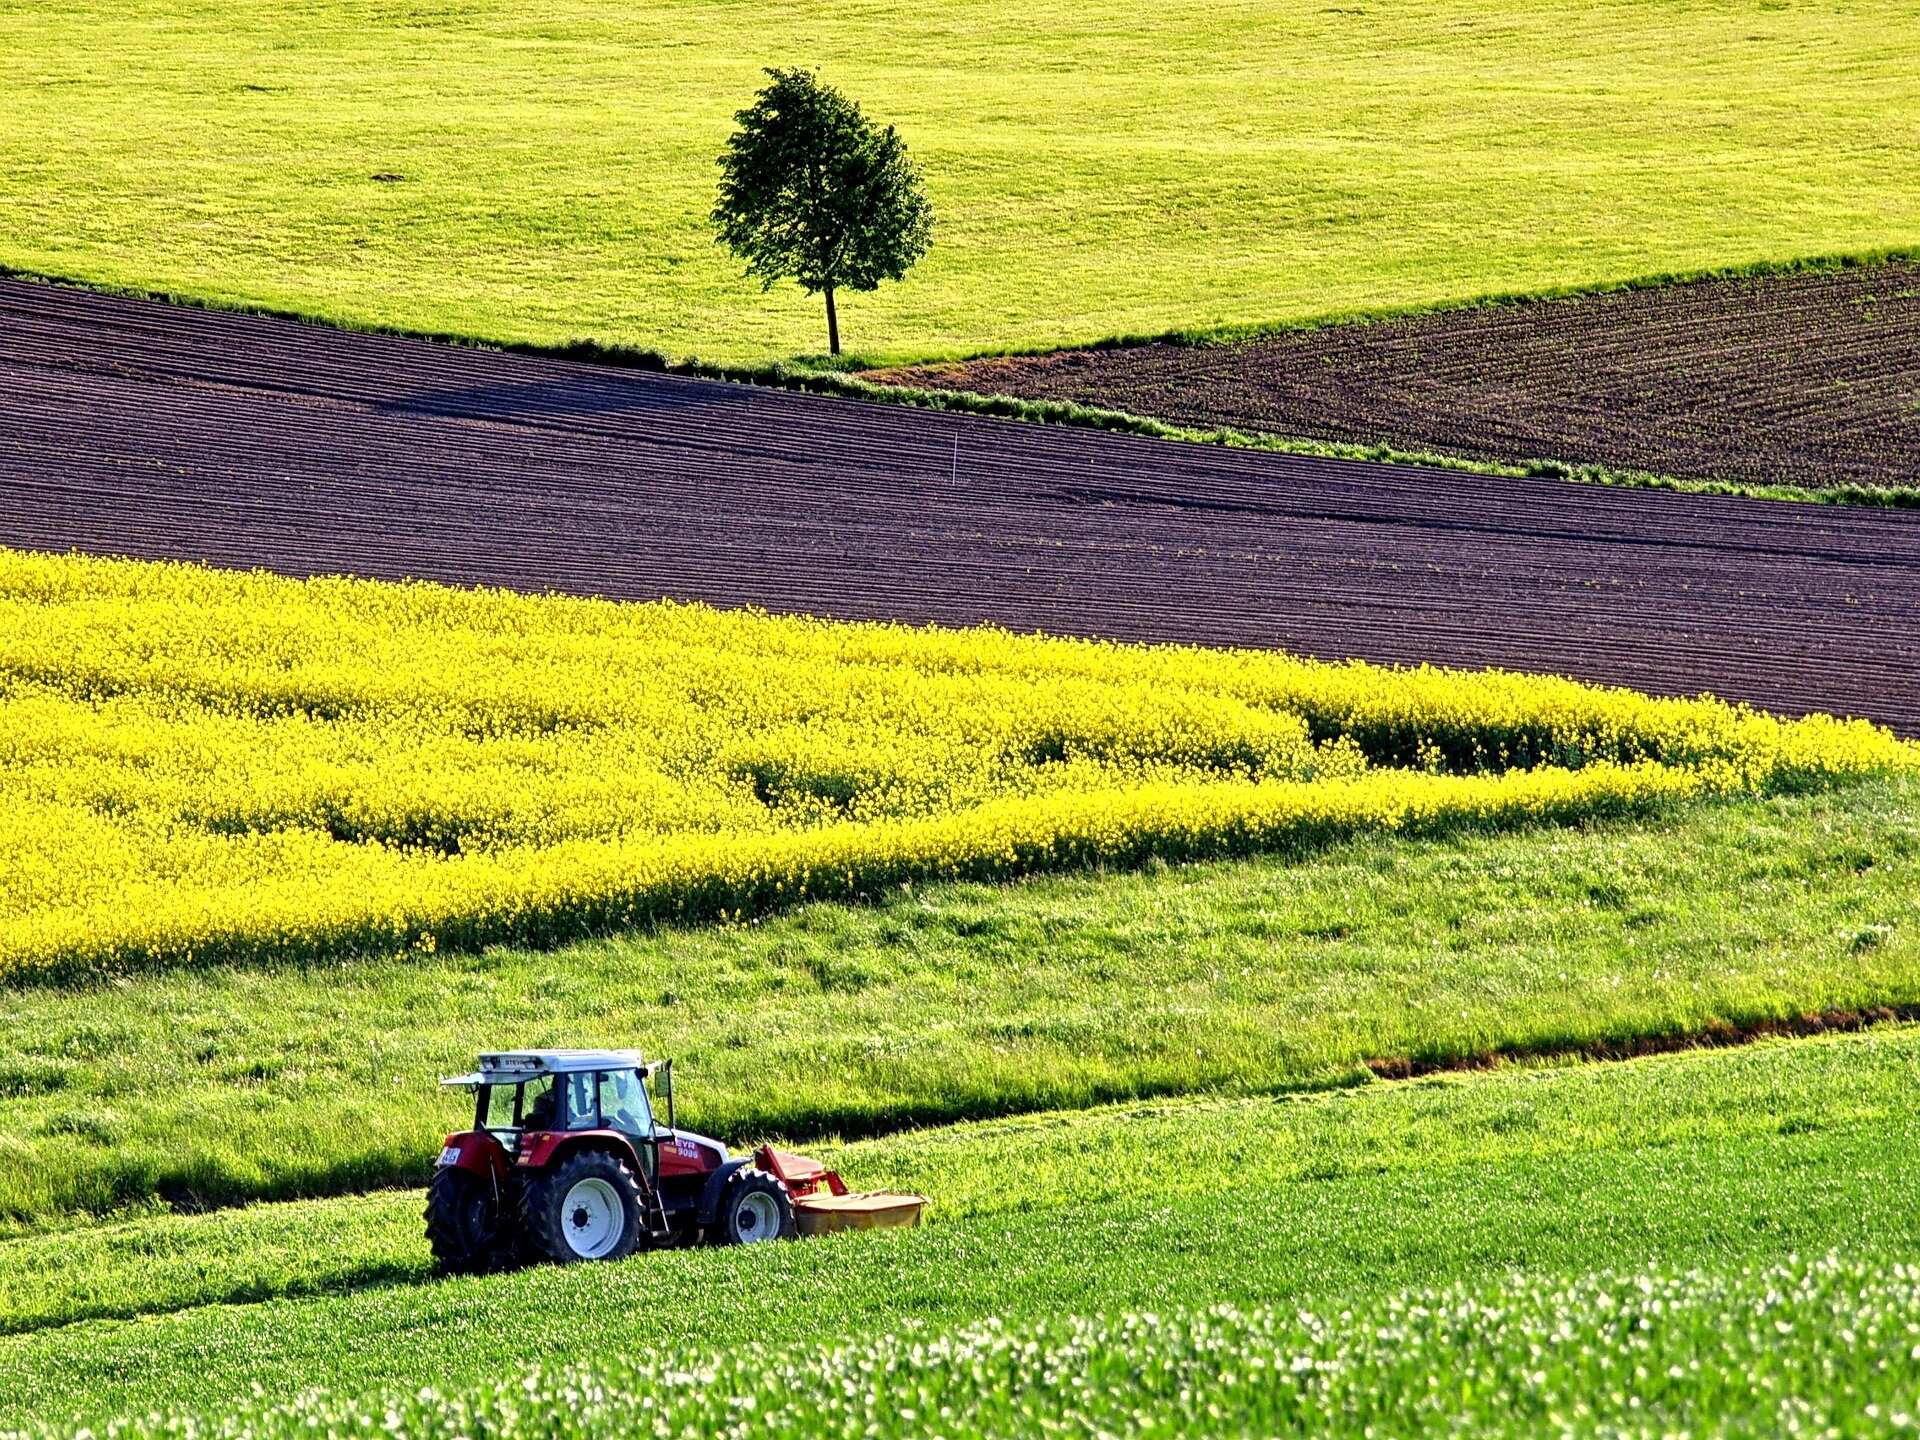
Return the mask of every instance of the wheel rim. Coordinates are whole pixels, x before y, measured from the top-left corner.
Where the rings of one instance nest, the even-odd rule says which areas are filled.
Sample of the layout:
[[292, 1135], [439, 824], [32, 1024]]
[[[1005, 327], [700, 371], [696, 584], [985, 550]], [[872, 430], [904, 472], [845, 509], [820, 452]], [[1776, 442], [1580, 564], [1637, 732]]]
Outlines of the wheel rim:
[[736, 1229], [741, 1243], [752, 1243], [777, 1239], [779, 1232], [779, 1210], [775, 1197], [761, 1191], [753, 1191], [742, 1197], [736, 1211]]
[[566, 1244], [572, 1253], [581, 1259], [598, 1259], [610, 1253], [622, 1240], [626, 1226], [624, 1207], [614, 1187], [604, 1179], [590, 1178], [577, 1182], [566, 1194], [561, 1211], [561, 1228]]

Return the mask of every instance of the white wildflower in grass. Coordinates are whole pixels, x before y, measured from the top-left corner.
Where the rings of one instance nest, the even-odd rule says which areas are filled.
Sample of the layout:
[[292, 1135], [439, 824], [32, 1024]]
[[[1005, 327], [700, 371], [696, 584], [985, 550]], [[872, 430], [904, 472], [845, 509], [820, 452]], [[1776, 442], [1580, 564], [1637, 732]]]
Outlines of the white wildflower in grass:
[[[1133, 1440], [1242, 1435], [1363, 1436], [1846, 1436], [1894, 1433], [1914, 1425], [1920, 1368], [1909, 1338], [1920, 1321], [1920, 1285], [1906, 1268], [1831, 1256], [1763, 1271], [1597, 1274], [1570, 1282], [1519, 1278], [1493, 1290], [1410, 1294], [1335, 1317], [1230, 1308], [1101, 1319], [1068, 1318], [1013, 1330], [993, 1320], [934, 1336], [914, 1326], [864, 1342], [774, 1350], [750, 1345], [696, 1361], [640, 1359], [561, 1371], [536, 1370], [463, 1395], [303, 1396], [212, 1417], [186, 1413], [117, 1421], [98, 1440], [308, 1440], [387, 1435], [399, 1440], [585, 1440], [589, 1437], [870, 1440], [1081, 1435]], [[12, 1440], [96, 1440], [91, 1432], [40, 1431]], [[1755, 1328], [1739, 1321], [1759, 1310], [1778, 1323]], [[1632, 1382], [1622, 1383], [1621, 1350], [1633, 1351]]]

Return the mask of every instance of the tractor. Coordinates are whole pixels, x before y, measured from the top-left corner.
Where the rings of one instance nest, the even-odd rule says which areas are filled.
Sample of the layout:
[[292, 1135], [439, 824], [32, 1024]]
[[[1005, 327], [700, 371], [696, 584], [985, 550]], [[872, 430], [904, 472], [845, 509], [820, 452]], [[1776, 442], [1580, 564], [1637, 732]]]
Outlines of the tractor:
[[[923, 1196], [851, 1193], [838, 1174], [816, 1161], [764, 1146], [738, 1159], [719, 1141], [678, 1128], [675, 1123], [671, 1060], [647, 1062], [638, 1051], [543, 1050], [482, 1054], [477, 1071], [441, 1082], [475, 1091], [474, 1128], [447, 1137], [428, 1191], [425, 1226], [434, 1257], [446, 1272], [485, 1273], [540, 1260], [562, 1263], [621, 1260], [639, 1249], [698, 1244], [747, 1244], [839, 1230], [916, 1225], [925, 1202]], [[667, 1113], [660, 1125], [652, 1102], [656, 1088]]]

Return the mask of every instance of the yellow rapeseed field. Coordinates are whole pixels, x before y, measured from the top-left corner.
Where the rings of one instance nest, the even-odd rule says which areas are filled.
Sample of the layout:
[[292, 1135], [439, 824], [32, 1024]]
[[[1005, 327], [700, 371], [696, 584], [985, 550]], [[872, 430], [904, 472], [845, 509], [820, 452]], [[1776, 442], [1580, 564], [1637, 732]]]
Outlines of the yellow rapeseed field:
[[1363, 831], [1417, 832], [1627, 812], [1702, 793], [1794, 789], [1919, 764], [1920, 751], [1863, 722], [1785, 721], [1713, 700], [1664, 700], [1552, 678], [1322, 664], [1289, 657], [784, 618], [671, 603], [639, 605], [335, 579], [309, 580], [0, 550], [0, 974], [98, 972], [202, 960], [311, 956], [506, 941], [541, 942], [649, 918], [732, 918], [804, 897], [849, 896], [920, 878], [1007, 875], [1046, 867], [1304, 846]]

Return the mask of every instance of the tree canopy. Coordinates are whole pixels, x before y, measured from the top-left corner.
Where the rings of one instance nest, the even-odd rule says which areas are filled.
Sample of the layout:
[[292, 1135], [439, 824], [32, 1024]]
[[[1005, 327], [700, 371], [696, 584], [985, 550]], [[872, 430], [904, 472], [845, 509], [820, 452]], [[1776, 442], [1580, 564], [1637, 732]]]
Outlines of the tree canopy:
[[718, 162], [723, 175], [713, 215], [718, 237], [769, 290], [780, 278], [793, 278], [808, 292], [825, 294], [831, 354], [840, 354], [835, 290], [872, 291], [883, 280], [899, 280], [929, 248], [933, 217], [917, 168], [893, 125], [878, 126], [851, 100], [803, 69], [769, 69], [770, 82], [736, 118], [739, 126]]

